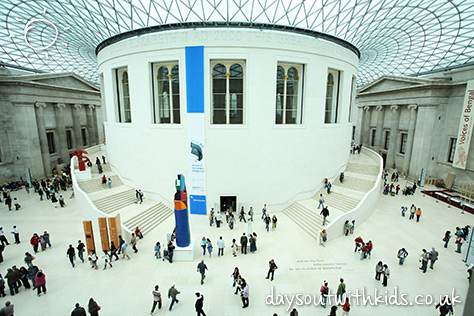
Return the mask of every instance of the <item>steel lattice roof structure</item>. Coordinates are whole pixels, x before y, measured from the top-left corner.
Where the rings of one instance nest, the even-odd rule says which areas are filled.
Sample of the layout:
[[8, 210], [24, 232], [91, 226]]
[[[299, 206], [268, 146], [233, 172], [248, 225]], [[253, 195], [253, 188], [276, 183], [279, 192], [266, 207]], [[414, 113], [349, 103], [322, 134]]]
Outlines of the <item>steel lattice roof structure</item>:
[[152, 0], [1, 0], [0, 5], [0, 61], [3, 65], [34, 70], [40, 72], [73, 72], [94, 83], [98, 83], [97, 61], [95, 50], [98, 44], [111, 37], [126, 32], [148, 27], [172, 24], [188, 24], [193, 22], [211, 25], [215, 23], [242, 24], [270, 24], [288, 29], [297, 28], [320, 32], [334, 36], [349, 42], [358, 48], [361, 53], [357, 85], [362, 86], [384, 75], [415, 75], [474, 63], [474, 0]]

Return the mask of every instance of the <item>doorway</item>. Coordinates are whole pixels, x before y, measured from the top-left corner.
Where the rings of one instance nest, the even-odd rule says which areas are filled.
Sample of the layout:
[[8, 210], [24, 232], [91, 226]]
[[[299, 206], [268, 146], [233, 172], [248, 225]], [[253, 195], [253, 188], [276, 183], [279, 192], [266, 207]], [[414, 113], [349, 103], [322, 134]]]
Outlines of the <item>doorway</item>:
[[383, 161], [383, 169], [385, 169], [386, 163], [387, 154], [385, 153], [381, 153], [381, 154]]
[[236, 209], [236, 205], [237, 197], [235, 196], [220, 196], [220, 212], [223, 213], [229, 208], [232, 207], [232, 210], [235, 211]]

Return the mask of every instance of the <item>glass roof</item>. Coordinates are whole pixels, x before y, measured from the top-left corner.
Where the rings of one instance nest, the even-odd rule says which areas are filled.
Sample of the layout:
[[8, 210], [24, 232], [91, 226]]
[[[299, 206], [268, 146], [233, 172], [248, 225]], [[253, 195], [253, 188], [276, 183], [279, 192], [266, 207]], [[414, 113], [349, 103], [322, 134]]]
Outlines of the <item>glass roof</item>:
[[0, 61], [7, 65], [47, 72], [74, 72], [95, 83], [99, 83], [95, 47], [109, 37], [128, 31], [150, 26], [188, 22], [232, 22], [261, 23], [297, 27], [321, 32], [341, 38], [355, 45], [361, 52], [357, 86], [365, 85], [383, 75], [413, 75], [474, 62], [474, 0], [152, 0], [0, 0]]

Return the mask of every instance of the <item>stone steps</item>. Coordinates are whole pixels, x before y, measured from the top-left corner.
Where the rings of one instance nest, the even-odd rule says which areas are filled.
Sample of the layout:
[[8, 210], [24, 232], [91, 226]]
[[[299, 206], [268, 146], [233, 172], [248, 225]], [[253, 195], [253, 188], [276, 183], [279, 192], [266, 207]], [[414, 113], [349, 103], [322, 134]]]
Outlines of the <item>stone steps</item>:
[[101, 211], [105, 213], [112, 213], [120, 209], [133, 204], [136, 200], [135, 191], [134, 189], [129, 189], [129, 190], [98, 199], [93, 202], [97, 208]]
[[123, 222], [123, 225], [133, 232], [137, 226], [139, 227], [143, 235], [145, 235], [151, 231], [165, 220], [171, 215], [173, 214], [173, 210], [161, 203], [157, 203], [151, 207], [131, 218]]
[[367, 174], [373, 175], [376, 176], [378, 175], [379, 167], [378, 165], [371, 165], [349, 162], [346, 167], [345, 171], [354, 173]]
[[343, 212], [349, 211], [356, 207], [360, 200], [361, 199], [356, 199], [339, 193], [331, 191], [331, 194], [327, 194], [325, 190], [320, 190], [316, 195], [312, 197], [316, 202], [318, 206], [319, 202], [319, 197], [322, 192], [324, 199], [324, 204], [329, 207], [329, 211], [333, 207]]
[[[322, 220], [323, 220], [322, 216], [302, 206], [298, 203], [294, 203], [282, 212], [287, 216], [305, 231], [309, 235], [314, 239], [319, 240], [319, 232], [323, 229]], [[330, 223], [327, 219], [326, 224]]]
[[[87, 194], [103, 190], [107, 190], [108, 186], [104, 189], [101, 178], [95, 178], [93, 179], [79, 182], [79, 185], [82, 190]], [[120, 179], [117, 175], [113, 175], [107, 176], [107, 174], [106, 173], [107, 178], [111, 178], [112, 182], [112, 187], [115, 187], [123, 185], [122, 181]]]
[[368, 192], [374, 185], [376, 180], [372, 181], [371, 181], [359, 178], [353, 176], [349, 176], [345, 175], [343, 183], [339, 182], [338, 181], [337, 186], [363, 192]]

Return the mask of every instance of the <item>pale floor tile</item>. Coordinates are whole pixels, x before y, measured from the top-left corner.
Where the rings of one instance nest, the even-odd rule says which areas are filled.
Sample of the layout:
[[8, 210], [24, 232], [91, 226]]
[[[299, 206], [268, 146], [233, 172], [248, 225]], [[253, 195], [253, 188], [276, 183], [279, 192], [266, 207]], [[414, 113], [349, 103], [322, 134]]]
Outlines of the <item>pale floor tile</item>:
[[[191, 215], [191, 231], [198, 245], [203, 235], [212, 239], [214, 250], [212, 258], [202, 256], [201, 248], [196, 249], [195, 261], [191, 263], [169, 262], [154, 259], [153, 246], [157, 240], [164, 244], [166, 233], [174, 228], [174, 218], [170, 217], [138, 244], [139, 252], [135, 255], [130, 248], [131, 260], [113, 261], [113, 268], [102, 271], [103, 259], [99, 262], [100, 270], [91, 270], [88, 261], [83, 264], [79, 262], [74, 270], [65, 255], [70, 242], [75, 246], [78, 239], [84, 240], [81, 217], [74, 199], [69, 199], [70, 192], [65, 193], [67, 208], [53, 208], [49, 201], [40, 202], [36, 194], [21, 191], [12, 193], [19, 198], [23, 207], [19, 212], [8, 212], [4, 204], [0, 206], [0, 223], [4, 228], [11, 243], [14, 239], [10, 232], [12, 225], [19, 226], [22, 241], [21, 245], [9, 245], [4, 253], [5, 262], [0, 265], [2, 276], [11, 265], [22, 266], [25, 251], [33, 251], [28, 241], [33, 232], [50, 231], [53, 248], [37, 254], [35, 262], [46, 274], [48, 294], [37, 297], [35, 292], [22, 289], [19, 295], [0, 299], [0, 306], [8, 299], [15, 303], [16, 315], [69, 315], [77, 301], [86, 306], [89, 298], [93, 296], [102, 307], [100, 315], [148, 315], [152, 304], [151, 292], [155, 284], [159, 284], [164, 298], [164, 307], [154, 315], [194, 315], [195, 291], [201, 291], [205, 297], [204, 304], [207, 315], [271, 315], [276, 312], [280, 315], [287, 315], [286, 306], [266, 306], [265, 299], [273, 285], [275, 294], [318, 294], [323, 280], [327, 280], [332, 291], [336, 290], [339, 278], [343, 277], [349, 291], [365, 288], [371, 294], [376, 289], [393, 293], [395, 286], [411, 299], [418, 294], [430, 294], [434, 296], [451, 293], [453, 287], [463, 301], [468, 287], [466, 267], [456, 252], [453, 239], [448, 249], [444, 249], [442, 239], [445, 231], [474, 222], [471, 214], [461, 215], [457, 208], [451, 209], [429, 197], [423, 197], [419, 190], [414, 197], [392, 197], [381, 195], [374, 215], [365, 223], [357, 226], [354, 235], [337, 239], [321, 247], [282, 213], [276, 214], [279, 219], [277, 231], [267, 233], [260, 218], [260, 206], [256, 205], [253, 228], [258, 234], [257, 253], [232, 257], [230, 247], [232, 238], [239, 239], [242, 233], [248, 230], [247, 224], [238, 222], [232, 232], [224, 224], [221, 228], [209, 227], [207, 217]], [[357, 306], [353, 303], [350, 315], [438, 315], [433, 306]], [[250, 284], [250, 307], [244, 310], [239, 296], [233, 294], [231, 273], [236, 265]], [[419, 270], [418, 257], [423, 247], [430, 250], [433, 245], [441, 255], [434, 269], [424, 274]], [[372, 258], [362, 262], [354, 251], [354, 238], [358, 235], [375, 242]], [[374, 279], [374, 266], [379, 259], [388, 264], [392, 271], [387, 290]], [[400, 206], [412, 204], [422, 207], [423, 216], [419, 224], [400, 216]], [[172, 312], [168, 311], [167, 291], [173, 281], [182, 293]], [[330, 308], [308, 306], [297, 307], [301, 315], [327, 315]], [[204, 286], [199, 284], [200, 278], [195, 267], [202, 257], [209, 268]], [[269, 260], [274, 258], [278, 266], [273, 283], [265, 279]], [[399, 267], [395, 252], [403, 246], [410, 252], [405, 265]], [[222, 235], [226, 243], [224, 258], [217, 257], [217, 239]], [[455, 314], [461, 314], [464, 304], [455, 305]]]

